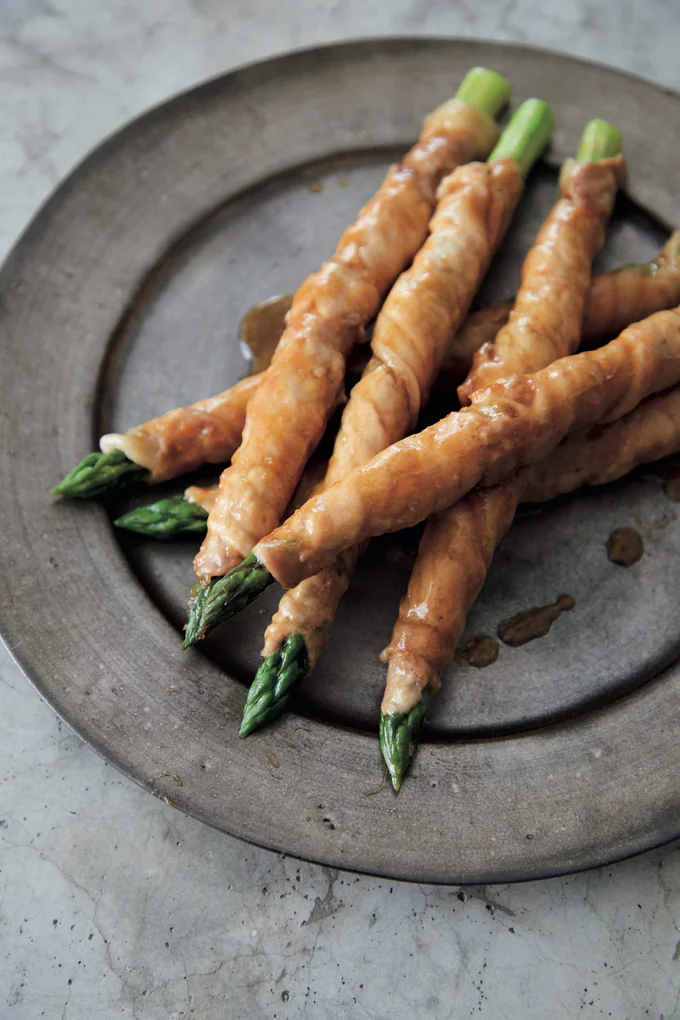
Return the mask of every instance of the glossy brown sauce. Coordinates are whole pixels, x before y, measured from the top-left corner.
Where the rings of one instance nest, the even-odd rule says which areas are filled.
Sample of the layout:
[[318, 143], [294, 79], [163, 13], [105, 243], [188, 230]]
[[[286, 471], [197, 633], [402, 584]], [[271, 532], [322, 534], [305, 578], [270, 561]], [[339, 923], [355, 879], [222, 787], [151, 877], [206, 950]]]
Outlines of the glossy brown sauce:
[[606, 544], [608, 559], [617, 564], [628, 567], [639, 561], [644, 553], [644, 547], [641, 535], [632, 527], [623, 527], [614, 530], [610, 535]]
[[285, 295], [272, 297], [252, 307], [243, 317], [239, 326], [239, 339], [248, 349], [252, 358], [251, 374], [257, 374], [265, 370], [268, 366], [285, 327], [285, 317], [292, 304], [293, 295]]
[[573, 609], [575, 605], [575, 599], [569, 595], [560, 595], [555, 603], [521, 612], [510, 618], [500, 623], [497, 632], [499, 637], [504, 643], [514, 647], [522, 645], [537, 638], [547, 635], [552, 625], [563, 612]]
[[497, 660], [499, 653], [499, 644], [494, 638], [487, 635], [479, 634], [471, 637], [464, 645], [460, 646], [457, 652], [457, 658], [465, 660], [471, 665], [478, 668], [483, 668], [492, 664]]

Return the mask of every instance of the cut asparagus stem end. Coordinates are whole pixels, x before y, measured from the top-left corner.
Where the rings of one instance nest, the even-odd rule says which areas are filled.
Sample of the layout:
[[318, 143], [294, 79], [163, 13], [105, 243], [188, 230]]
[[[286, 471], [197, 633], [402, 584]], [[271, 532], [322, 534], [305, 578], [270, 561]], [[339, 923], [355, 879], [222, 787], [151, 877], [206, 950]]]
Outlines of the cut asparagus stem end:
[[489, 157], [489, 161], [502, 158], [511, 158], [520, 166], [523, 176], [527, 176], [533, 165], [550, 140], [554, 126], [554, 117], [551, 107], [542, 100], [533, 98], [521, 104], [512, 116]]
[[511, 95], [511, 86], [506, 78], [492, 70], [481, 67], [474, 67], [467, 73], [455, 97], [481, 109], [494, 119], [508, 103]]
[[242, 563], [223, 576], [206, 585], [199, 583], [194, 588], [189, 606], [189, 615], [182, 648], [186, 650], [198, 641], [204, 638], [208, 632], [221, 623], [237, 614], [256, 599], [268, 587], [274, 582], [274, 578], [257, 559], [252, 552]]
[[90, 453], [74, 468], [68, 473], [62, 481], [51, 490], [52, 494], [65, 497], [85, 499], [92, 498], [117, 487], [121, 487], [142, 479], [149, 473], [146, 469], [129, 460], [121, 450], [115, 450], [108, 453]]
[[264, 658], [249, 689], [244, 709], [239, 737], [244, 738], [264, 724], [277, 718], [282, 712], [294, 687], [302, 681], [309, 671], [310, 665], [306, 642], [301, 634], [294, 634], [285, 639], [279, 650]]
[[579, 148], [575, 160], [580, 163], [587, 162], [594, 162], [615, 156], [621, 152], [622, 146], [622, 135], [618, 129], [606, 121], [599, 119], [593, 119], [586, 126], [583, 132]]
[[177, 495], [137, 508], [113, 521], [115, 526], [157, 539], [167, 539], [184, 532], [204, 534], [206, 530], [208, 513], [201, 506], [191, 503], [182, 496]]
[[421, 726], [429, 705], [429, 696], [426, 688], [422, 693], [421, 699], [407, 714], [381, 715], [380, 724], [380, 748], [395, 792], [399, 792], [404, 777], [410, 765], [418, 745]]

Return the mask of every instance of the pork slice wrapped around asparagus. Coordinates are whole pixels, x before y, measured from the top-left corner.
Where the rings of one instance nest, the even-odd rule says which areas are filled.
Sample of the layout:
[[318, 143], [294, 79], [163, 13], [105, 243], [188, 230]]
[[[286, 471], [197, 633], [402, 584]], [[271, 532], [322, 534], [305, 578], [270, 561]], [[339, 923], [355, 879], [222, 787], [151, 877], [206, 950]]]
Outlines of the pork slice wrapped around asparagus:
[[91, 453], [52, 490], [54, 494], [68, 497], [91, 498], [118, 486], [141, 480], [154, 483], [171, 479], [207, 463], [222, 463], [228, 460], [239, 445], [245, 421], [247, 404], [263, 378], [261, 374], [243, 380], [222, 393], [201, 400], [187, 407], [174, 409], [123, 434], [106, 434], [100, 440], [101, 453]]
[[[625, 183], [625, 161], [620, 152], [620, 136], [611, 126], [595, 120], [586, 127], [576, 160], [567, 160], [560, 175], [561, 198], [550, 212], [522, 266], [521, 284], [507, 323], [497, 334], [490, 357], [486, 346], [475, 356], [470, 374], [458, 390], [461, 403], [466, 403], [475, 390], [484, 388], [500, 378], [538, 370], [558, 358], [575, 351], [581, 339], [581, 329], [590, 281], [592, 260], [604, 243], [606, 225], [611, 214], [618, 189]], [[590, 141], [605, 127], [609, 148], [604, 158], [596, 158]]]
[[388, 663], [387, 684], [381, 708], [381, 747], [394, 787], [398, 789], [414, 752], [429, 697], [440, 688], [440, 673], [453, 658], [470, 610], [483, 586], [496, 547], [511, 525], [518, 503], [545, 501], [586, 486], [607, 484], [624, 476], [635, 467], [680, 451], [680, 387], [647, 399], [622, 419], [570, 437], [538, 463], [524, 468], [496, 487], [475, 489], [454, 506], [428, 518], [406, 594], [402, 600], [390, 643], [380, 657]]
[[241, 445], [220, 480], [220, 494], [208, 520], [208, 532], [194, 563], [196, 575], [203, 584], [222, 575], [246, 556], [257, 540], [279, 523], [309, 456], [321, 438], [331, 413], [342, 399], [346, 359], [368, 323], [375, 317], [385, 293], [425, 240], [439, 181], [456, 166], [488, 155], [499, 134], [493, 117], [508, 98], [508, 82], [491, 72], [477, 72], [473, 81], [465, 81], [458, 96], [427, 117], [418, 142], [388, 173], [383, 185], [341, 237], [333, 257], [303, 283], [293, 299], [285, 330], [262, 385], [250, 403]]
[[[589, 348], [617, 336], [625, 327], [656, 312], [676, 306], [680, 301], [680, 231], [674, 231], [656, 258], [648, 262], [633, 263], [593, 275], [586, 298], [581, 329], [581, 346]], [[444, 361], [440, 375], [440, 384], [456, 388], [471, 370], [474, 357], [479, 352], [479, 363], [500, 361], [494, 346], [496, 335], [508, 321], [515, 302], [515, 298], [505, 301], [497, 301], [470, 314], [454, 339]]]

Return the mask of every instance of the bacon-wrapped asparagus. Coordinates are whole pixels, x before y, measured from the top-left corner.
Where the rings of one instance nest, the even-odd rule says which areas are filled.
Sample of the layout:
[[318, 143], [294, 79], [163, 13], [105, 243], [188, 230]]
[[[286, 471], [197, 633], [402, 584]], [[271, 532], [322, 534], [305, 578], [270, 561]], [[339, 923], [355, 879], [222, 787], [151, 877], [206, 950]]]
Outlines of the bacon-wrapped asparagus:
[[[371, 358], [346, 407], [324, 483], [326, 487], [412, 430], [455, 333], [464, 320], [468, 308], [522, 194], [524, 177], [552, 134], [553, 118], [549, 107], [538, 100], [528, 100], [516, 112], [487, 163], [472, 163], [457, 169], [442, 181], [428, 240], [390, 292], [374, 327]], [[317, 661], [327, 639], [340, 599], [347, 588], [361, 549], [356, 548], [343, 553], [335, 563], [285, 594], [265, 636], [264, 660], [250, 688], [240, 733], [242, 737], [280, 712], [291, 690], [291, 666], [298, 664], [294, 679], [298, 682]], [[515, 141], [515, 148], [507, 149], [507, 134]]]
[[[672, 233], [657, 257], [651, 262], [625, 265], [613, 270], [593, 276], [586, 298], [581, 329], [581, 345], [587, 348], [613, 338], [627, 326], [656, 312], [673, 307], [680, 301], [680, 230]], [[476, 354], [476, 364], [499, 363], [500, 359], [494, 344], [496, 335], [507, 323], [515, 302], [515, 298], [486, 306], [470, 314], [456, 336], [442, 366], [440, 382], [457, 387], [469, 372]]]
[[120, 449], [129, 459], [148, 469], [151, 482], [158, 483], [195, 469], [203, 464], [222, 463], [229, 459], [238, 446], [244, 425], [247, 406], [261, 384], [264, 373], [244, 379], [222, 393], [168, 413], [145, 424], [131, 429], [125, 434], [106, 434], [100, 440], [100, 448], [104, 454]]
[[456, 166], [488, 155], [499, 133], [493, 117], [508, 99], [508, 83], [492, 72], [476, 72], [475, 81], [465, 80], [457, 98], [443, 105], [426, 119], [420, 139], [399, 165], [392, 167], [378, 192], [343, 235], [331, 260], [304, 282], [295, 295], [283, 335], [266, 376], [248, 408], [242, 443], [220, 480], [220, 495], [208, 519], [208, 533], [194, 564], [198, 579], [205, 585], [247, 556], [253, 544], [279, 522], [310, 454], [322, 436], [329, 416], [342, 398], [346, 357], [380, 306], [384, 294], [424, 241], [439, 181]]
[[[625, 162], [621, 155], [601, 159], [593, 158], [592, 136], [601, 132], [604, 122], [592, 121], [585, 130], [577, 159], [565, 162], [560, 177], [561, 198], [548, 215], [522, 267], [521, 285], [507, 323], [499, 332], [491, 349], [486, 345], [475, 356], [471, 372], [458, 390], [461, 403], [467, 402], [474, 391], [485, 387], [500, 378], [538, 370], [552, 361], [575, 351], [581, 338], [581, 330], [593, 259], [604, 243], [604, 231], [612, 210], [618, 187], [625, 182]], [[608, 136], [615, 154], [620, 151], [620, 137]]]
[[453, 657], [470, 610], [483, 585], [496, 546], [508, 530], [519, 502], [541, 502], [582, 487], [606, 484], [624, 476], [636, 466], [680, 451], [680, 388], [649, 398], [618, 421], [567, 439], [543, 460], [516, 473], [513, 477], [491, 488], [474, 490], [458, 503], [429, 519], [419, 547], [418, 555], [390, 642], [380, 657], [389, 664], [386, 689], [381, 708], [381, 746], [395, 790], [399, 787], [410, 762], [427, 705], [427, 693], [439, 690], [441, 671]]
[[152, 483], [164, 481], [192, 470], [206, 463], [222, 463], [229, 459], [239, 444], [245, 420], [247, 405], [260, 383], [263, 374], [247, 378], [220, 394], [199, 401], [187, 407], [175, 409], [130, 430], [126, 434], [106, 434], [100, 439], [101, 453], [88, 454], [52, 491], [56, 495], [81, 498], [91, 498], [119, 485], [143, 479]]
[[617, 335], [630, 323], [645, 318], [658, 311], [675, 307], [680, 300], [678, 289], [680, 285], [680, 230], [676, 230], [670, 236], [658, 256], [649, 263], [625, 265], [616, 270], [594, 276], [585, 306], [582, 330], [582, 343], [588, 347], [605, 338], [609, 339]]

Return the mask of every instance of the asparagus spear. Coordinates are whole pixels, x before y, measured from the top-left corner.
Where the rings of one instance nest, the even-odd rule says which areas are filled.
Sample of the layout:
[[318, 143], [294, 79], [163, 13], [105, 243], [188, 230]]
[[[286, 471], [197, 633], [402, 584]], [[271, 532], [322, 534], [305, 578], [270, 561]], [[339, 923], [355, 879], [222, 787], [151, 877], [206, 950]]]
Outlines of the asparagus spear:
[[403, 779], [418, 745], [421, 726], [429, 706], [429, 695], [426, 687], [422, 692], [420, 701], [406, 714], [380, 714], [380, 748], [395, 792], [399, 791]]
[[310, 660], [306, 642], [302, 634], [293, 634], [285, 639], [280, 649], [263, 658], [247, 694], [239, 736], [245, 737], [265, 723], [272, 721], [283, 712], [293, 687], [304, 679], [310, 668]]
[[119, 486], [124, 486], [143, 479], [148, 473], [146, 469], [131, 461], [119, 449], [106, 453], [90, 453], [75, 467], [68, 473], [62, 481], [51, 490], [52, 494], [70, 498], [90, 499]]
[[198, 583], [194, 586], [189, 607], [189, 617], [182, 646], [185, 650], [205, 637], [207, 633], [217, 625], [235, 615], [256, 599], [268, 587], [274, 582], [274, 578], [259, 562], [254, 554], [250, 554], [242, 563], [227, 574], [206, 586]]
[[284, 641], [280, 649], [265, 658], [261, 664], [249, 689], [248, 696], [239, 733], [240, 738], [246, 737], [254, 730], [265, 723], [274, 719], [282, 712], [293, 688], [307, 673], [309, 664], [307, 649], [304, 639], [301, 635], [293, 635]]
[[[395, 791], [398, 791], [418, 746], [420, 729], [429, 705], [429, 695], [426, 687], [421, 694], [420, 700], [405, 714], [381, 714], [380, 731], [380, 741], [382, 754]], [[592, 120], [584, 130], [576, 158], [576, 162], [594, 162], [617, 155], [621, 150], [622, 139], [619, 130], [602, 120]], [[505, 134], [499, 141], [496, 148], [503, 148], [505, 141]]]
[[205, 534], [208, 512], [199, 505], [190, 502], [180, 495], [176, 495], [155, 502], [131, 511], [115, 520], [115, 526], [160, 539], [168, 539], [179, 533], [185, 532]]
[[[509, 135], [510, 141], [506, 143], [508, 149], [500, 154], [511, 158], [518, 164], [522, 177], [526, 175], [550, 137], [553, 120], [549, 106], [538, 100], [529, 100], [517, 110], [503, 136]], [[282, 684], [282, 673], [277, 671], [277, 652], [265, 658], [258, 672], [248, 695], [244, 712], [244, 734], [250, 732], [260, 724], [271, 719], [283, 709], [290, 689], [287, 684], [285, 697], [276, 696]], [[300, 682], [317, 659], [320, 648], [313, 650], [305, 644], [304, 636], [299, 633], [288, 634], [287, 640], [294, 641], [297, 654], [294, 682]], [[400, 726], [388, 724], [386, 739], [389, 745], [397, 748], [402, 757], [407, 751], [412, 739], [406, 737], [412, 728], [417, 732], [415, 715], [413, 720], [399, 720]], [[335, 596], [326, 589], [324, 597], [328, 598], [323, 607], [329, 616], [328, 628], [332, 620], [337, 602]], [[345, 573], [348, 579], [357, 557], [350, 563], [335, 564], [335, 571]], [[269, 695], [266, 714], [260, 717], [257, 707], [261, 702], [265, 690]], [[286, 671], [290, 665], [288, 657], [285, 664]], [[294, 627], [295, 616], [289, 622]]]
[[90, 454], [52, 491], [58, 495], [83, 498], [99, 495], [112, 486], [123, 485], [142, 478], [151, 483], [164, 481], [193, 470], [205, 463], [220, 463], [228, 461], [240, 442], [248, 403], [263, 379], [261, 374], [247, 377], [221, 393], [197, 401], [186, 407], [175, 408], [128, 430], [124, 435], [111, 434], [100, 437], [100, 453]]

